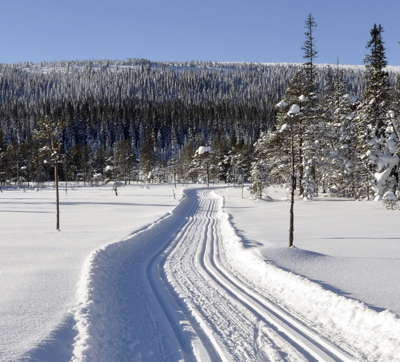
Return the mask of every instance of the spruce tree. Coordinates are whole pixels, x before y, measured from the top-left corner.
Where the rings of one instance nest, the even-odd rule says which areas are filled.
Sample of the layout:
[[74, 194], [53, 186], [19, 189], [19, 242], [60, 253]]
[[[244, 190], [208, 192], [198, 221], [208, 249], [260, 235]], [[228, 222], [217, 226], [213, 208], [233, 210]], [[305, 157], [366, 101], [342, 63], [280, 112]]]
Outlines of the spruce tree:
[[396, 147], [393, 147], [393, 143], [398, 143], [398, 135], [395, 131], [393, 125], [392, 109], [393, 105], [390, 104], [389, 87], [389, 77], [388, 72], [384, 69], [387, 64], [384, 43], [382, 39], [383, 27], [375, 24], [370, 33], [371, 38], [367, 43], [366, 47], [369, 51], [364, 60], [366, 70], [365, 74], [366, 86], [362, 102], [357, 113], [358, 142], [360, 155], [359, 162], [364, 164], [362, 179], [362, 184], [369, 199], [371, 189], [376, 200], [381, 200], [385, 192], [390, 189], [397, 189], [398, 185], [398, 167], [399, 159], [396, 154]]
[[314, 18], [310, 12], [305, 22], [305, 26], [306, 32], [304, 33], [306, 37], [302, 49], [304, 52], [303, 58], [307, 60], [306, 61], [303, 66], [306, 74], [307, 80], [307, 90], [306, 90], [308, 94], [312, 93], [316, 91], [315, 86], [315, 60], [318, 56], [318, 52], [316, 49], [314, 34], [314, 29], [318, 26]]
[[[282, 137], [291, 137], [292, 131], [295, 136], [293, 146], [295, 154], [296, 182], [299, 189], [299, 196], [303, 197], [312, 198], [316, 187], [317, 165], [317, 151], [318, 143], [316, 142], [321, 135], [319, 124], [320, 109], [319, 108], [316, 94], [317, 90], [314, 61], [318, 54], [315, 43], [314, 34], [314, 30], [317, 25], [312, 15], [310, 13], [305, 23], [306, 32], [305, 33], [306, 39], [302, 48], [306, 61], [301, 68], [290, 81], [286, 91], [286, 97], [280, 101], [277, 108], [277, 123], [276, 125], [278, 132], [287, 125], [290, 119], [292, 129], [290, 133], [284, 132], [280, 132], [269, 139], [279, 143], [287, 143], [288, 139], [282, 141]], [[287, 113], [294, 104], [300, 106], [300, 111], [294, 118]], [[282, 153], [287, 147], [280, 149], [276, 149], [278, 153]], [[288, 181], [287, 174], [280, 176]], [[286, 158], [286, 163], [290, 164], [290, 158]], [[274, 157], [283, 159], [284, 157]]]
[[249, 189], [252, 194], [257, 198], [262, 199], [263, 195], [263, 189], [269, 185], [271, 181], [271, 166], [270, 159], [268, 153], [269, 150], [268, 145], [268, 134], [262, 133], [260, 137], [254, 145], [253, 162], [251, 163], [250, 176], [250, 180], [253, 182]]
[[334, 77], [334, 81], [332, 87], [326, 95], [324, 101], [324, 107], [325, 121], [324, 130], [325, 136], [320, 155], [325, 161], [322, 168], [323, 172], [324, 189], [328, 187], [335, 191], [340, 196], [354, 197], [358, 198], [358, 180], [357, 173], [359, 172], [357, 161], [357, 134], [354, 121], [355, 113], [359, 100], [356, 96], [349, 94], [347, 90], [348, 86], [345, 81], [343, 75], [343, 71], [338, 68]]
[[45, 157], [45, 162], [53, 165], [54, 169], [54, 174], [56, 194], [56, 230], [60, 230], [60, 220], [59, 197], [59, 184], [58, 182], [59, 178], [58, 174], [61, 152], [61, 136], [62, 132], [65, 127], [64, 122], [60, 121], [56, 122], [51, 120], [50, 117], [47, 116], [39, 120], [38, 128], [35, 133], [35, 139], [42, 143], [40, 151]]
[[147, 181], [151, 181], [154, 175], [152, 173], [158, 162], [156, 151], [156, 142], [153, 130], [148, 126], [145, 132], [145, 136], [142, 142], [140, 150], [140, 167], [143, 174]]

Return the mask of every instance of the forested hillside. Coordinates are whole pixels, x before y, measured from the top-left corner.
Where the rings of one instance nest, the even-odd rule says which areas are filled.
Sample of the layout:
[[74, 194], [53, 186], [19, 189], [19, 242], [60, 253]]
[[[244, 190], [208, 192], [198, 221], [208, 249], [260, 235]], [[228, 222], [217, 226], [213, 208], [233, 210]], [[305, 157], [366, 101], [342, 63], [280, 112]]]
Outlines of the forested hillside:
[[[67, 129], [64, 142], [67, 151], [75, 144], [90, 144], [94, 151], [101, 146], [109, 148], [119, 139], [129, 139], [137, 152], [140, 148], [140, 140], [147, 127], [151, 127], [161, 143], [162, 152], [167, 151], [174, 136], [181, 147], [190, 134], [195, 143], [209, 143], [221, 132], [229, 137], [234, 131], [247, 144], [253, 143], [260, 130], [265, 130], [275, 121], [274, 106], [283, 95], [289, 80], [300, 66], [288, 64], [232, 64], [193, 62], [189, 63], [155, 63], [145, 60], [129, 60], [124, 62], [108, 61], [67, 62], [36, 64], [1, 65], [1, 111], [2, 128], [8, 144], [14, 138], [26, 139], [32, 133], [41, 117], [48, 116], [53, 119], [64, 119]], [[363, 88], [362, 69], [346, 68], [346, 77], [357, 95]], [[324, 90], [326, 66], [320, 69], [321, 90]]]
[[[104, 173], [107, 166], [116, 173], [117, 168], [126, 180], [140, 177], [165, 177], [166, 166], [172, 164], [180, 179], [187, 178], [195, 180], [196, 174], [190, 176], [182, 163], [188, 166], [197, 147], [206, 145], [222, 152], [218, 155], [220, 164], [232, 146], [238, 145], [249, 152], [261, 133], [273, 128], [276, 122], [276, 105], [285, 95], [289, 80], [302, 68], [302, 64], [265, 64], [198, 62], [151, 62], [147, 60], [130, 59], [125, 61], [77, 61], [46, 63], [2, 64], [0, 70], [0, 146], [2, 181], [16, 182], [20, 178], [31, 181], [39, 181], [51, 177], [50, 156], [38, 151], [43, 141], [34, 136], [40, 119], [48, 118], [59, 129], [60, 153], [63, 157], [64, 167], [60, 168], [60, 178], [74, 179], [78, 176], [90, 180], [94, 174]], [[345, 80], [348, 91], [356, 95], [364, 93], [364, 67], [328, 66], [318, 65], [317, 70], [318, 97], [323, 99], [330, 77], [340, 69]], [[219, 169], [214, 173], [221, 178], [227, 179]], [[391, 74], [393, 83], [396, 75]]]

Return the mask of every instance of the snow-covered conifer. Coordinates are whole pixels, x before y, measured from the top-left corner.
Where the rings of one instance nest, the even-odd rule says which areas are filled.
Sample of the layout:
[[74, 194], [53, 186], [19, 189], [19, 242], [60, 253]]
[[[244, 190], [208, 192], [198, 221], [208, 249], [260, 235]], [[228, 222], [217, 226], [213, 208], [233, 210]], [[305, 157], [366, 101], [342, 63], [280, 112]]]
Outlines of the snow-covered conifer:
[[196, 151], [193, 156], [191, 166], [193, 170], [197, 173], [199, 178], [207, 183], [207, 186], [209, 186], [210, 178], [210, 173], [212, 162], [212, 151], [211, 147], [207, 146], [200, 146]]
[[263, 198], [263, 189], [269, 185], [271, 181], [271, 173], [270, 158], [268, 154], [269, 142], [268, 138], [268, 134], [262, 133], [260, 137], [254, 145], [253, 160], [251, 164], [250, 173], [250, 180], [252, 181], [252, 185], [250, 187], [250, 192], [258, 198]]
[[348, 86], [345, 81], [342, 70], [336, 69], [336, 74], [332, 73], [323, 102], [324, 117], [325, 121], [320, 132], [324, 134], [323, 140], [324, 142], [320, 150], [320, 180], [323, 191], [328, 191], [327, 188], [341, 196], [357, 197], [359, 188], [357, 184], [357, 176], [358, 170], [356, 141], [357, 141], [355, 124], [354, 119], [359, 98], [348, 93]]
[[363, 100], [358, 108], [357, 117], [358, 142], [360, 154], [360, 161], [365, 164], [364, 168], [365, 172], [362, 176], [361, 182], [368, 198], [371, 190], [376, 200], [381, 200], [385, 192], [391, 189], [397, 189], [398, 185], [398, 170], [399, 158], [396, 154], [396, 147], [392, 146], [398, 143], [398, 134], [395, 130], [396, 126], [394, 117], [392, 117], [389, 93], [389, 76], [385, 68], [387, 64], [385, 53], [384, 43], [382, 39], [383, 27], [375, 24], [370, 33], [371, 38], [366, 47], [371, 51], [366, 55], [364, 61], [366, 69], [366, 88], [363, 96]]

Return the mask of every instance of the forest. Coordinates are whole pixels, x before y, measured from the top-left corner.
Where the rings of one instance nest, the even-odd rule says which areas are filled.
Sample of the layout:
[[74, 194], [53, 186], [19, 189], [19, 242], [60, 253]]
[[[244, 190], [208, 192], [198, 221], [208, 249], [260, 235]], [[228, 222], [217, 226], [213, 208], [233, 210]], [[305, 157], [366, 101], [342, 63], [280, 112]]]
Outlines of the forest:
[[[338, 195], [356, 197], [382, 197], [388, 190], [396, 194], [398, 182], [398, 132], [399, 84], [396, 72], [388, 72], [381, 26], [374, 26], [364, 60], [365, 66], [324, 65], [314, 63], [317, 56], [313, 35], [315, 24], [313, 17], [306, 20], [306, 40], [303, 47], [305, 64], [189, 62], [152, 62], [145, 59], [73, 61], [8, 64], [0, 64], [0, 181], [2, 185], [25, 184], [39, 184], [54, 178], [55, 164], [61, 180], [95, 183], [106, 180], [157, 182], [171, 181], [188, 182], [220, 182], [243, 183], [250, 180], [255, 195], [262, 197], [262, 188], [273, 182], [291, 182], [294, 178], [301, 195], [310, 196], [328, 190]], [[209, 152], [197, 152], [202, 145], [208, 147]], [[291, 112], [293, 106], [298, 106], [298, 112]]]

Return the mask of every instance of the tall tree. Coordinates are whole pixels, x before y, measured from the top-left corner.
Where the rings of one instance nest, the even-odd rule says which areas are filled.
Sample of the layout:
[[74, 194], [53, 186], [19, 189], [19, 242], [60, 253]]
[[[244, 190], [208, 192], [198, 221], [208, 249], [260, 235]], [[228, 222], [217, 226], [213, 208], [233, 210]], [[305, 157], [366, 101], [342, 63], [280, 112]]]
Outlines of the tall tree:
[[[314, 61], [318, 54], [315, 43], [314, 34], [314, 29], [318, 26], [310, 13], [305, 23], [306, 32], [305, 33], [306, 39], [302, 48], [306, 61], [301, 68], [290, 81], [286, 91], [286, 97], [279, 102], [277, 108], [277, 116], [276, 127], [280, 133], [268, 138], [274, 143], [287, 143], [288, 140], [284, 140], [285, 136], [291, 138], [292, 131], [295, 134], [293, 146], [295, 155], [296, 181], [298, 186], [299, 196], [303, 197], [312, 198], [315, 190], [317, 167], [316, 147], [318, 146], [318, 139], [321, 135], [319, 124], [320, 111], [316, 94], [317, 89], [315, 73], [315, 65]], [[276, 159], [285, 159], [290, 165], [290, 159], [284, 156], [286, 148], [273, 147], [281, 156], [270, 154]], [[293, 105], [300, 107], [301, 112], [297, 113], [295, 119], [287, 113]], [[291, 132], [281, 132], [279, 131], [287, 127], [289, 118], [293, 129]], [[282, 174], [277, 176], [286, 179], [288, 174], [283, 168], [279, 168]]]
[[117, 168], [119, 173], [119, 177], [123, 179], [125, 184], [129, 183], [134, 175], [134, 171], [136, 171], [136, 156], [132, 147], [128, 140], [121, 140], [115, 145], [114, 156], [114, 163]]
[[366, 46], [369, 51], [364, 60], [366, 70], [365, 74], [366, 86], [362, 102], [358, 110], [357, 118], [358, 134], [358, 140], [360, 152], [360, 162], [364, 163], [365, 174], [362, 180], [368, 198], [371, 188], [376, 200], [381, 200], [385, 192], [389, 189], [393, 189], [398, 187], [398, 171], [399, 159], [396, 154], [397, 148], [393, 146], [393, 142], [398, 144], [398, 134], [395, 130], [394, 119], [390, 102], [389, 91], [389, 77], [388, 72], [384, 69], [387, 64], [384, 43], [382, 38], [383, 28], [379, 23], [378, 27], [375, 23], [370, 32], [371, 37]]
[[302, 49], [304, 52], [303, 58], [307, 60], [306, 61], [303, 66], [305, 72], [308, 79], [307, 84], [307, 93], [311, 93], [315, 92], [315, 60], [318, 56], [318, 52], [316, 49], [314, 34], [314, 29], [318, 26], [314, 18], [310, 12], [305, 23], [305, 33], [306, 39], [304, 42]]
[[192, 158], [192, 162], [191, 166], [197, 173], [201, 179], [205, 179], [208, 187], [209, 187], [210, 177], [210, 173], [212, 164], [213, 154], [211, 147], [205, 146], [200, 146], [196, 151]]
[[338, 67], [335, 74], [332, 73], [332, 80], [323, 100], [324, 117], [325, 119], [323, 130], [325, 135], [319, 156], [324, 160], [320, 172], [324, 190], [329, 187], [340, 196], [352, 197], [359, 198], [358, 178], [357, 173], [359, 173], [357, 158], [357, 134], [354, 119], [356, 115], [356, 109], [359, 102], [359, 98], [348, 93], [348, 86], [345, 81], [343, 75], [343, 71]]
[[153, 178], [152, 172], [157, 164], [158, 160], [156, 152], [156, 142], [154, 132], [151, 127], [147, 127], [145, 132], [145, 136], [142, 142], [140, 150], [140, 166], [145, 178], [149, 181]]
[[57, 122], [50, 119], [51, 118], [47, 116], [42, 119], [40, 119], [38, 124], [38, 128], [35, 133], [35, 137], [38, 141], [42, 143], [40, 151], [46, 157], [45, 161], [50, 162], [54, 167], [54, 174], [56, 194], [56, 230], [60, 230], [60, 219], [59, 198], [58, 175], [58, 165], [60, 161], [61, 149], [61, 134], [64, 128], [64, 124], [61, 120]]
[[250, 177], [252, 184], [249, 189], [251, 193], [255, 195], [256, 198], [262, 199], [263, 195], [263, 189], [270, 184], [271, 180], [271, 160], [268, 154], [269, 149], [268, 144], [269, 140], [268, 136], [270, 134], [262, 133], [259, 138], [254, 145], [254, 152], [253, 154], [250, 172]]

